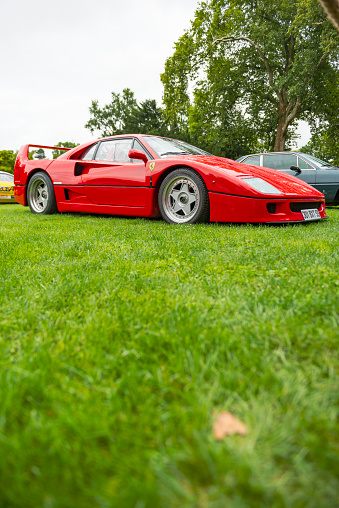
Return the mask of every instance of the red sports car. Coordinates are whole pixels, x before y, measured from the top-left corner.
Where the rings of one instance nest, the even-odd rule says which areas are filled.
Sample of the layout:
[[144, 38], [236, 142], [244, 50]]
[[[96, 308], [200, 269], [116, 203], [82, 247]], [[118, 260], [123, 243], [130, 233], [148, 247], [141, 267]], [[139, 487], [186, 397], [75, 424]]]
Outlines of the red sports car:
[[[160, 216], [169, 223], [194, 223], [204, 221], [248, 223], [282, 223], [326, 219], [324, 195], [306, 183], [292, 176], [270, 169], [239, 163], [232, 160], [214, 156], [182, 141], [149, 135], [118, 135], [93, 141], [72, 149], [34, 145], [23, 145], [19, 151], [14, 169], [15, 198], [18, 203], [30, 207], [32, 212], [40, 214], [59, 212], [79, 212], [148, 217]], [[44, 159], [28, 160], [29, 146], [66, 151], [55, 160]]]

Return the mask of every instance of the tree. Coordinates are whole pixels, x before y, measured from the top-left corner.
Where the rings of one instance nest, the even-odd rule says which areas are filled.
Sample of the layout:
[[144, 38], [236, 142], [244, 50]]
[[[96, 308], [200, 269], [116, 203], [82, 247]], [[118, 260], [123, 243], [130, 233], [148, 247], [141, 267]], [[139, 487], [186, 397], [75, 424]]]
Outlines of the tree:
[[235, 159], [241, 155], [252, 152], [256, 149], [257, 141], [257, 135], [253, 127], [249, 121], [245, 119], [243, 114], [229, 103], [229, 97], [225, 94], [220, 94], [220, 101], [214, 102], [213, 98], [217, 90], [211, 92], [211, 88], [203, 85], [196, 90], [194, 105], [191, 106], [189, 112], [189, 127], [190, 141], [194, 144], [216, 155]]
[[299, 150], [329, 161], [337, 165], [339, 164], [339, 110], [338, 106], [339, 102], [339, 76], [334, 74], [330, 79], [325, 79], [322, 75], [319, 81], [319, 87], [321, 94], [317, 95], [315, 94], [313, 99], [314, 101], [313, 113], [310, 115], [309, 120], [312, 135], [310, 142]]
[[299, 150], [302, 152], [307, 153], [327, 162], [330, 162], [335, 165], [339, 166], [339, 141], [338, 137], [334, 137], [329, 134], [327, 130], [323, 130], [313, 134], [309, 142]]
[[[339, 102], [339, 77], [336, 83], [335, 79], [331, 84], [327, 84], [327, 90], [325, 82], [323, 93], [327, 92], [327, 98], [326, 103], [319, 105], [319, 110], [310, 118], [311, 130], [312, 135], [310, 141], [303, 147], [299, 150], [330, 162], [339, 166], [339, 110], [338, 106]], [[319, 100], [315, 97], [317, 104]]]
[[[79, 143], [70, 142], [66, 141], [67, 142], [58, 142], [55, 146], [63, 147], [68, 148], [73, 148], [80, 145], [79, 144]], [[65, 152], [66, 151], [60, 150], [54, 150], [52, 151], [53, 155], [53, 159], [55, 159]]]
[[158, 107], [155, 100], [148, 99], [139, 103], [133, 111], [129, 120], [131, 132], [140, 133], [168, 136], [168, 127], [165, 116], [162, 109]]
[[[305, 118], [319, 110], [320, 105], [313, 102], [313, 96], [323, 99], [321, 83], [330, 82], [338, 73], [339, 37], [316, 0], [206, 0], [199, 5], [189, 30], [176, 43], [174, 55], [166, 61], [165, 71], [161, 76], [164, 86], [164, 101], [167, 114], [171, 121], [183, 122], [192, 118], [191, 110], [205, 107], [207, 102], [218, 111], [214, 123], [216, 132], [221, 129], [225, 118], [235, 118], [232, 129], [237, 132], [237, 122], [243, 118], [256, 134], [262, 149], [284, 150], [293, 133], [295, 120]], [[192, 105], [189, 91], [192, 87], [193, 91]], [[249, 132], [248, 140], [253, 135]], [[190, 133], [193, 127], [189, 124]]]
[[93, 117], [85, 124], [85, 128], [89, 129], [92, 133], [96, 130], [98, 130], [102, 136], [107, 136], [125, 133], [128, 126], [130, 118], [137, 106], [137, 103], [133, 93], [130, 89], [125, 88], [122, 93], [122, 94], [111, 92], [112, 99], [111, 103], [107, 104], [102, 108], [100, 108], [97, 100], [92, 101], [92, 106], [88, 109]]
[[46, 157], [45, 152], [43, 148], [38, 148], [38, 149], [34, 151], [34, 158], [37, 159], [46, 159]]
[[92, 133], [97, 130], [103, 136], [107, 136], [128, 133], [139, 133], [165, 135], [168, 131], [164, 114], [162, 110], [157, 105], [155, 100], [148, 99], [138, 104], [133, 92], [128, 88], [124, 88], [122, 94], [111, 92], [112, 102], [100, 108], [97, 100], [93, 101], [89, 110], [92, 116], [90, 120], [85, 125]]
[[15, 152], [11, 150], [1, 150], [0, 153], [0, 169], [1, 171], [5, 171], [12, 174], [14, 173], [14, 166], [16, 158], [18, 152], [17, 151]]

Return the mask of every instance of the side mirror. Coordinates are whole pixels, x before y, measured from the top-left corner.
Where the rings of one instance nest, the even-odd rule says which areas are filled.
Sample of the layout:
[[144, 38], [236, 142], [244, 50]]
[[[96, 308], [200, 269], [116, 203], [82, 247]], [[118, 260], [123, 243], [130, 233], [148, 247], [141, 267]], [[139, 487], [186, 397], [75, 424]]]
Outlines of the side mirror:
[[141, 160], [146, 164], [148, 160], [147, 156], [146, 155], [143, 151], [134, 149], [131, 149], [128, 154], [128, 157], [131, 159], [137, 159]]
[[302, 172], [301, 171], [299, 168], [299, 167], [292, 165], [290, 166], [290, 170], [295, 171], [298, 173]]

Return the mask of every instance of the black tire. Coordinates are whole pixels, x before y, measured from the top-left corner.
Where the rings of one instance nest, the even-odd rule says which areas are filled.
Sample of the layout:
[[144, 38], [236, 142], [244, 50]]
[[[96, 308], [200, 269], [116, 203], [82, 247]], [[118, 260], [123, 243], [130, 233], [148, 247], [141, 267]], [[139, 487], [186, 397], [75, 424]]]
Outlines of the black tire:
[[49, 176], [44, 172], [38, 172], [33, 175], [29, 182], [27, 193], [27, 199], [31, 212], [39, 214], [52, 214], [58, 212], [57, 205], [53, 185], [51, 180]]
[[209, 221], [209, 199], [207, 190], [203, 179], [195, 172], [187, 168], [179, 168], [168, 174], [163, 181], [159, 189], [158, 200], [159, 209], [162, 217], [165, 221], [171, 224], [189, 224]]

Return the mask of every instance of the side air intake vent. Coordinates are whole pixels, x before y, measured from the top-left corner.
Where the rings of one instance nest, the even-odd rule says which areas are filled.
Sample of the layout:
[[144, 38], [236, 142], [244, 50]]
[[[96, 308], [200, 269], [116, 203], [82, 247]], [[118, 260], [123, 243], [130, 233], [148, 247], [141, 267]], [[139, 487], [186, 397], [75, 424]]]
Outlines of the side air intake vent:
[[81, 175], [84, 168], [83, 164], [77, 163], [75, 165], [75, 176], [79, 176]]
[[276, 213], [276, 203], [267, 203], [267, 209], [269, 213], [274, 214]]

